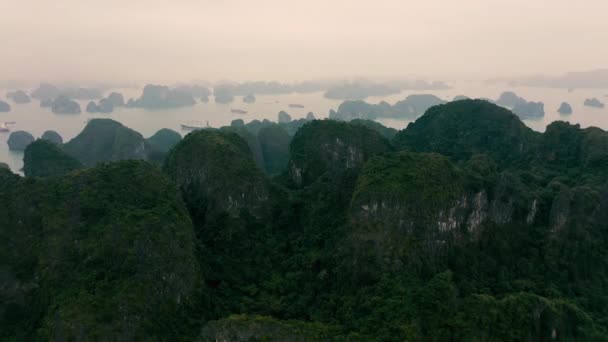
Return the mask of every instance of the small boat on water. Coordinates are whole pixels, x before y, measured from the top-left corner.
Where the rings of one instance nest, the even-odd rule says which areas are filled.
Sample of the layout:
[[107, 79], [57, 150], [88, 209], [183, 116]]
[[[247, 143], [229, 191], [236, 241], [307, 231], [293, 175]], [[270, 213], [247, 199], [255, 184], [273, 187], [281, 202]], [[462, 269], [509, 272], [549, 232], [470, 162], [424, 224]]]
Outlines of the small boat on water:
[[181, 124], [181, 126], [182, 130], [189, 131], [202, 130], [200, 129], [210, 128], [208, 120], [204, 126], [201, 122], [194, 121], [190, 121], [192, 122], [188, 122], [185, 124]]
[[291, 108], [304, 108], [305, 106], [301, 104], [289, 104], [288, 106]]
[[7, 128], [5, 123], [2, 124], [0, 124], [0, 132], [8, 132], [11, 130], [8, 127]]
[[248, 112], [249, 111], [238, 109], [231, 109], [231, 113], [240, 114], [247, 114]]

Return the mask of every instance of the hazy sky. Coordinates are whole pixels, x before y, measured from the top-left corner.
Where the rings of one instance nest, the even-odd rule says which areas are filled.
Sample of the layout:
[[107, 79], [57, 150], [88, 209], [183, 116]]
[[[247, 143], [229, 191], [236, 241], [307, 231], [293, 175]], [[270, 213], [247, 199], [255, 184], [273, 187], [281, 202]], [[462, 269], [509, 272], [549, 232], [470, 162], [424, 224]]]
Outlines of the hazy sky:
[[0, 0], [0, 79], [35, 80], [158, 82], [185, 81], [196, 79], [276, 79], [280, 80], [359, 76], [372, 77], [389, 77], [426, 76], [430, 77], [519, 75], [538, 72], [551, 73], [608, 67], [608, 0], [250, 0]]

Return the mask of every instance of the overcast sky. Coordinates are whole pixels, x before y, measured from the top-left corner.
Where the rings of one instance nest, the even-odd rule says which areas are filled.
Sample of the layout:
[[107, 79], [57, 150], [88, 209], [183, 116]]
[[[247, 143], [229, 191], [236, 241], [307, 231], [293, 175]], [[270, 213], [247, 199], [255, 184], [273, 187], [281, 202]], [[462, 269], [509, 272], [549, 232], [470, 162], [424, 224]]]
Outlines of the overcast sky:
[[540, 72], [548, 74], [608, 67], [608, 0], [259, 0], [0, 0], [0, 78], [33, 81], [39, 80], [157, 82], [188, 81], [194, 79], [287, 80], [337, 77], [389, 77], [426, 76], [430, 77], [475, 76], [489, 77], [527, 74]]

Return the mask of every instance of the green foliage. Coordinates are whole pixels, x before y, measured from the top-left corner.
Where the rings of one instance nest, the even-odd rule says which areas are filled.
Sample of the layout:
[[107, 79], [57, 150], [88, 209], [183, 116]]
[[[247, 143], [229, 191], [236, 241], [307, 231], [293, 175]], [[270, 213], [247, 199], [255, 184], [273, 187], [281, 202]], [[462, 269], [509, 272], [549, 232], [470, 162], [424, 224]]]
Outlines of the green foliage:
[[153, 135], [147, 139], [148, 143], [153, 147], [163, 152], [169, 152], [182, 138], [180, 134], [172, 130], [164, 128], [158, 131]]
[[353, 195], [353, 203], [364, 202], [376, 199], [386, 202], [396, 201], [410, 206], [411, 212], [406, 214], [410, 217], [420, 216], [427, 219], [431, 213], [424, 209], [428, 208], [435, 209], [448, 204], [464, 191], [463, 184], [463, 177], [447, 158], [437, 154], [430, 154], [403, 152], [374, 157], [367, 163], [358, 179], [356, 189]]
[[267, 210], [266, 205], [269, 199], [269, 185], [263, 173], [256, 166], [247, 143], [235, 133], [211, 130], [201, 130], [189, 134], [168, 154], [164, 166], [164, 170], [176, 183], [181, 191], [195, 223], [204, 222], [206, 216], [220, 214], [225, 211], [234, 216], [238, 215], [241, 209], [245, 209], [256, 215], [260, 215]]
[[70, 155], [78, 160], [87, 167], [93, 166], [101, 162], [107, 162], [128, 159], [146, 159], [146, 145], [143, 137], [139, 133], [132, 130], [115, 121], [108, 119], [92, 119], [78, 136], [63, 145], [63, 150]]
[[276, 175], [285, 171], [289, 158], [289, 145], [291, 141], [291, 138], [287, 132], [282, 126], [273, 124], [262, 128], [258, 133], [258, 138], [261, 148], [266, 172], [271, 175]]
[[202, 130], [188, 134], [170, 153], [165, 162], [164, 170], [178, 185], [194, 224], [200, 251], [201, 264], [206, 264], [206, 289], [210, 296], [209, 309], [215, 319], [249, 307], [264, 307], [257, 298], [262, 295], [258, 288], [260, 279], [268, 279], [272, 266], [270, 259], [278, 239], [272, 225], [281, 223], [286, 199], [282, 190], [271, 183], [256, 166], [246, 142], [238, 135], [220, 130]]
[[45, 340], [74, 340], [84, 337], [95, 340], [159, 340], [187, 338], [193, 327], [187, 317], [197, 310], [201, 276], [195, 254], [194, 233], [191, 222], [175, 187], [158, 169], [144, 162], [128, 161], [77, 172], [61, 177], [24, 179], [6, 174], [1, 175], [0, 212], [0, 263], [3, 271], [0, 310], [2, 339]]
[[465, 161], [477, 154], [485, 154], [495, 161], [500, 169], [529, 170], [542, 177], [566, 176], [576, 182], [601, 184], [605, 179], [604, 175], [608, 169], [608, 135], [603, 131], [594, 127], [583, 129], [578, 125], [571, 125], [566, 122], [557, 121], [549, 125], [544, 133], [536, 133], [525, 126], [516, 116], [506, 109], [481, 100], [463, 100], [432, 108], [422, 117], [397, 134], [393, 142], [400, 149], [422, 152], [436, 152], [447, 156], [456, 161]]
[[360, 119], [355, 119], [350, 121], [351, 124], [364, 126], [373, 129], [379, 133], [388, 140], [392, 140], [398, 132], [395, 128], [386, 127], [376, 121]]
[[474, 295], [460, 301], [458, 308], [459, 312], [453, 322], [453, 330], [458, 339], [479, 341], [486, 340], [518, 341], [525, 340], [547, 341], [551, 340], [560, 341], [575, 341], [594, 340], [600, 338], [594, 332], [594, 327], [591, 318], [577, 307], [563, 300], [551, 300], [528, 293], [515, 293], [500, 299], [487, 295]]
[[[607, 132], [594, 128], [583, 129], [563, 122], [552, 123], [543, 134], [530, 131], [511, 112], [482, 101], [465, 100], [430, 108], [424, 116], [394, 137], [395, 150], [383, 135], [391, 132], [371, 122], [310, 121], [297, 131], [287, 152], [292, 127], [264, 122], [236, 123], [229, 129], [194, 131], [170, 150], [162, 168], [168, 178], [146, 162], [120, 162], [49, 178], [22, 178], [0, 168], [0, 338], [10, 340], [54, 339], [133, 340], [198, 340], [447, 341], [608, 341], [608, 213]], [[256, 165], [252, 146], [258, 146], [264, 163]], [[275, 174], [287, 166], [282, 175], [269, 179], [258, 165]], [[120, 130], [106, 121], [109, 136]]]
[[327, 173], [333, 178], [348, 177], [348, 174], [357, 174], [365, 162], [372, 156], [390, 151], [391, 147], [387, 140], [374, 130], [362, 126], [328, 120], [315, 120], [302, 127], [295, 136], [290, 147], [290, 160], [288, 168], [289, 175], [293, 183], [298, 186], [304, 186], [310, 184], [323, 174]]
[[[608, 136], [606, 132], [594, 127], [583, 129], [578, 125], [571, 125], [566, 122], [556, 121], [549, 125], [542, 137], [541, 143], [535, 155], [533, 167], [536, 167], [537, 171], [553, 174], [558, 173], [567, 177], [574, 178], [576, 182], [587, 183], [596, 183], [600, 186], [605, 180], [605, 176], [608, 171]], [[537, 170], [542, 167], [544, 170]]]
[[482, 100], [464, 100], [433, 107], [426, 112], [423, 116], [398, 133], [394, 140], [394, 144], [400, 148], [420, 152], [436, 152], [447, 156], [454, 160], [467, 160], [475, 154], [486, 154], [495, 160], [501, 166], [509, 165], [516, 168], [522, 161], [523, 155], [533, 147], [539, 135], [524, 125], [517, 116], [506, 109]]
[[146, 140], [147, 144], [147, 159], [159, 165], [163, 165], [164, 159], [168, 153], [182, 138], [180, 134], [172, 130], [164, 128], [158, 131], [152, 136]]
[[199, 341], [216, 341], [219, 339], [225, 339], [233, 341], [321, 341], [335, 338], [340, 333], [340, 329], [336, 327], [314, 322], [309, 323], [293, 320], [282, 321], [266, 316], [232, 315], [224, 319], [210, 322], [203, 327]]
[[252, 132], [244, 126], [230, 126], [228, 127], [222, 127], [220, 130], [234, 133], [241, 137], [247, 144], [250, 152], [256, 164], [261, 170], [265, 170], [265, 161], [261, 144], [256, 133]]
[[55, 143], [42, 139], [40, 139], [28, 145], [24, 153], [24, 165], [23, 170], [26, 177], [41, 177], [62, 175], [83, 167], [81, 163], [61, 150]]

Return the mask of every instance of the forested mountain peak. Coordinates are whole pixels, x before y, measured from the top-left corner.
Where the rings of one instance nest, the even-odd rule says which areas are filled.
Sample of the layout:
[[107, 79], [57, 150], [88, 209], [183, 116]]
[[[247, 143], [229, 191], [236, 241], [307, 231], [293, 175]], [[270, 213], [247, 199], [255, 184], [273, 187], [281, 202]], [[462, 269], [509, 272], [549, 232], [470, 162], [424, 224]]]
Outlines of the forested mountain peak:
[[[0, 168], [0, 259], [1, 337], [8, 339], [66, 339], [70, 338], [172, 340], [379, 340], [601, 340], [607, 337], [608, 237], [605, 226], [608, 209], [608, 133], [598, 128], [585, 128], [560, 121], [550, 124], [544, 133], [533, 132], [508, 110], [481, 100], [464, 100], [433, 106], [399, 133], [371, 121], [306, 120], [281, 124], [266, 121], [236, 122], [228, 128], [196, 130], [179, 140], [175, 132], [164, 131], [146, 141], [141, 135], [112, 120], [92, 120], [78, 137], [62, 146], [40, 139], [26, 148], [25, 179]], [[164, 153], [150, 159], [150, 145]], [[135, 158], [162, 163], [162, 169], [144, 160], [117, 161]], [[127, 153], [140, 145], [144, 153]]]

